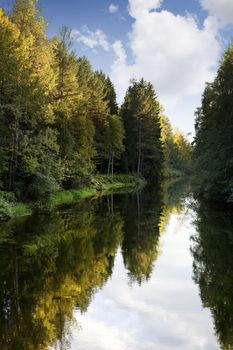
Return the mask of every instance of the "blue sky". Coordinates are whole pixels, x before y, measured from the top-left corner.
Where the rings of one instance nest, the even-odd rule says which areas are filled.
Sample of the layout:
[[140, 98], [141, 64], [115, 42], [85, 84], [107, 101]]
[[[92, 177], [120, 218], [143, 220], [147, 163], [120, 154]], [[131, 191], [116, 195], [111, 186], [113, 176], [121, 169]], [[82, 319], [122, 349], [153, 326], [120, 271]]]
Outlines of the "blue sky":
[[[102, 69], [112, 78], [117, 91], [119, 103], [123, 100], [130, 79], [143, 77], [153, 83], [159, 98], [173, 126], [182, 130], [186, 133], [193, 132], [194, 118], [194, 112], [201, 102], [201, 97], [206, 81], [213, 80], [221, 54], [227, 46], [233, 36], [233, 0], [111, 0], [39, 0], [42, 11], [49, 23], [48, 32], [49, 36], [54, 36], [63, 24], [71, 28], [74, 39], [74, 48], [78, 56], [87, 56], [95, 69]], [[0, 0], [1, 6], [10, 8], [13, 0]]]

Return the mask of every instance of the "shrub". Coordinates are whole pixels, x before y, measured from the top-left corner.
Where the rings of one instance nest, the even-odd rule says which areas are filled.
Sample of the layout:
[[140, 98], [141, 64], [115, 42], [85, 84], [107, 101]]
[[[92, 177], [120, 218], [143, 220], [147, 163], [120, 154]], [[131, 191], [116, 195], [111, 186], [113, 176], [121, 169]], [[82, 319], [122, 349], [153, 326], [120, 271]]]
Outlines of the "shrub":
[[13, 214], [12, 207], [12, 206], [7, 200], [2, 197], [0, 197], [0, 220], [7, 220], [11, 218]]

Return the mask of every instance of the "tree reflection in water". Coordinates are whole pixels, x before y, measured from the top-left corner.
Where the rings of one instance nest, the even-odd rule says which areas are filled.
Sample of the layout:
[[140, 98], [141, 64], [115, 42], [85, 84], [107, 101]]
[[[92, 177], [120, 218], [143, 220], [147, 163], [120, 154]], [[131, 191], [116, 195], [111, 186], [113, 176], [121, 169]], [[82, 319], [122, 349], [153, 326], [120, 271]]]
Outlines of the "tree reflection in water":
[[214, 321], [216, 333], [222, 349], [233, 349], [233, 213], [232, 208], [226, 208], [212, 207], [202, 203], [196, 204], [196, 211], [197, 217], [195, 222], [197, 232], [193, 239], [192, 253], [194, 258], [194, 280], [199, 285], [201, 298], [204, 306], [210, 308]]
[[160, 188], [149, 189], [142, 193], [105, 196], [96, 201], [85, 201], [73, 207], [55, 211], [48, 215], [39, 215], [21, 218], [1, 225], [0, 236], [0, 259], [1, 263], [0, 276], [0, 350], [47, 350], [52, 346], [64, 350], [70, 348], [70, 339], [71, 329], [74, 325], [73, 311], [77, 309], [85, 313], [94, 295], [107, 281], [113, 270], [115, 255], [121, 246], [125, 266], [129, 273], [131, 283], [135, 281], [140, 284], [149, 278], [159, 251], [159, 239], [162, 227], [172, 209], [176, 204], [179, 208], [179, 202], [170, 197]]

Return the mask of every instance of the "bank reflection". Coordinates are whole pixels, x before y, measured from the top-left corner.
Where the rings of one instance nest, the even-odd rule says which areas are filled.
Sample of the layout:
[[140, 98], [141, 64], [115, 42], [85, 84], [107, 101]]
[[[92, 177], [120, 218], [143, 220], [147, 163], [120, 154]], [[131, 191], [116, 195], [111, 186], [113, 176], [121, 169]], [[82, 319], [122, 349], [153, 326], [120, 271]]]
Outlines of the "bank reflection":
[[197, 217], [195, 221], [197, 232], [193, 238], [193, 244], [192, 251], [194, 259], [194, 280], [199, 285], [201, 298], [204, 307], [210, 308], [214, 321], [216, 334], [222, 350], [233, 349], [233, 210], [229, 208], [223, 208], [219, 206], [209, 206], [199, 202], [196, 206], [196, 213]]
[[67, 344], [67, 338], [68, 330], [73, 321], [73, 311], [75, 307], [85, 312], [94, 293], [103, 286], [111, 274], [116, 251], [122, 239], [123, 222], [118, 212], [113, 215], [109, 213], [99, 218], [99, 205], [88, 202], [65, 212], [58, 212], [48, 216], [43, 215], [15, 221], [2, 226], [2, 237], [8, 237], [9, 242], [1, 244], [0, 255], [1, 266], [0, 275], [0, 317], [1, 349], [34, 349], [46, 349], [60, 338], [60, 344]]
[[160, 191], [154, 190], [154, 193], [147, 191], [130, 196], [126, 202], [124, 210], [128, 213], [125, 217], [124, 236], [122, 246], [123, 258], [126, 269], [128, 270], [131, 282], [137, 281], [140, 285], [144, 281], [149, 279], [153, 268], [153, 263], [155, 262], [158, 255], [158, 246], [160, 234], [160, 227], [159, 227], [162, 210], [161, 196]]
[[173, 196], [167, 196], [162, 188], [149, 189], [135, 194], [105, 196], [96, 201], [89, 200], [73, 207], [55, 211], [51, 214], [40, 215], [18, 219], [1, 225], [0, 230], [0, 346], [1, 350], [46, 350], [54, 346], [59, 349], [69, 349], [71, 345], [70, 333], [73, 327], [78, 327], [72, 314], [76, 308], [82, 313], [86, 312], [94, 294], [105, 285], [112, 273], [116, 254], [120, 246], [122, 251], [124, 263], [129, 275], [130, 283], [141, 283], [149, 279], [159, 252], [159, 240], [164, 223], [175, 206], [179, 207], [179, 200], [175, 201]]

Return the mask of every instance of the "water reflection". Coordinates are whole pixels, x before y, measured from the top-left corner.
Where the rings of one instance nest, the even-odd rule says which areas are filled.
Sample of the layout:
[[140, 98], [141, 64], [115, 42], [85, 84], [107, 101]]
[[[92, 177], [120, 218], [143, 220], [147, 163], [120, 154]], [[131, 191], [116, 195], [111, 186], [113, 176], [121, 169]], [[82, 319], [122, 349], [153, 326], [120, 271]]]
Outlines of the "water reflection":
[[136, 281], [140, 284], [145, 280], [149, 279], [153, 268], [153, 264], [157, 258], [158, 252], [158, 246], [160, 234], [160, 219], [162, 210], [161, 195], [160, 190], [153, 189], [153, 191], [146, 191], [142, 193], [138, 193], [125, 202], [123, 211], [128, 214], [125, 217], [124, 236], [122, 245], [123, 257], [125, 266], [129, 272], [129, 275], [132, 282]]
[[201, 297], [204, 307], [210, 308], [214, 319], [216, 334], [219, 340], [222, 349], [233, 349], [233, 214], [232, 209], [227, 208], [211, 207], [200, 202], [196, 207], [197, 216], [196, 225], [197, 231], [193, 238], [193, 245], [192, 249], [194, 260], [194, 280], [199, 285]]
[[[185, 198], [187, 194], [187, 183], [174, 183], [168, 187], [165, 183], [161, 188], [149, 188], [141, 193], [105, 196], [97, 200], [89, 200], [74, 207], [54, 212], [49, 215], [41, 215], [14, 220], [1, 226], [0, 237], [0, 350], [90, 349], [108, 349], [111, 343], [111, 349], [125, 349], [125, 345], [116, 339], [126, 334], [126, 343], [133, 349], [154, 349], [156, 344], [161, 349], [215, 349], [213, 339], [209, 340], [206, 347], [197, 347], [191, 336], [187, 339], [186, 331], [181, 332], [180, 309], [186, 316], [187, 322], [193, 325], [195, 318], [206, 321], [198, 332], [202, 332], [206, 324], [212, 325], [208, 315], [203, 317], [199, 308], [199, 299], [190, 280], [188, 290], [186, 280], [191, 273], [191, 257], [187, 249], [189, 236], [178, 238], [173, 234], [165, 239], [166, 252], [160, 244], [163, 233], [174, 229], [174, 220], [185, 215]], [[88, 315], [97, 315], [93, 310], [94, 300], [100, 320], [94, 322]], [[113, 321], [115, 326], [112, 332], [103, 327], [103, 323], [110, 325]], [[141, 329], [138, 329], [139, 316], [132, 315], [139, 310], [142, 315], [140, 319]], [[182, 232], [187, 229], [183, 223], [178, 227]], [[191, 311], [189, 305], [191, 299], [193, 304]], [[197, 250], [198, 241], [194, 248], [194, 254]], [[86, 334], [85, 342], [80, 339]], [[104, 293], [97, 293], [104, 287]], [[193, 318], [194, 311], [199, 315]], [[119, 335], [115, 329], [120, 327]], [[136, 341], [136, 329], [139, 337]], [[113, 346], [110, 339], [115, 339]], [[198, 255], [194, 256], [198, 263]], [[190, 272], [186, 265], [190, 264]], [[80, 330], [84, 324], [86, 329]], [[90, 328], [90, 334], [85, 332]], [[189, 348], [189, 343], [195, 345]], [[103, 345], [104, 338], [107, 345]]]
[[63, 338], [67, 333], [67, 329], [72, 323], [74, 307], [78, 307], [82, 312], [86, 311], [94, 292], [103, 286], [112, 272], [115, 253], [122, 239], [122, 232], [123, 224], [121, 216], [117, 212], [113, 215], [107, 212], [100, 220], [101, 203], [95, 204], [88, 202], [65, 212], [57, 212], [50, 216], [37, 216], [15, 221], [1, 227], [1, 233], [5, 242], [7, 236], [10, 242], [1, 244], [0, 255], [1, 266], [0, 273], [0, 330], [1, 334], [0, 343], [0, 349], [34, 349], [46, 349], [59, 338], [61, 344], [67, 345], [67, 340]]

